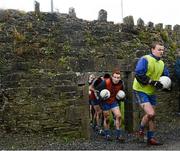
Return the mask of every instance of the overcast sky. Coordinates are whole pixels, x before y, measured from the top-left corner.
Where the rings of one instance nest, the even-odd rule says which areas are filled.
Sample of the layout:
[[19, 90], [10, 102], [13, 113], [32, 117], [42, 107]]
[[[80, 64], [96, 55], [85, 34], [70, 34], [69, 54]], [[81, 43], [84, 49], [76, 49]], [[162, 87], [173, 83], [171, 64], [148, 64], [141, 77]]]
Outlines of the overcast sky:
[[[123, 2], [123, 17], [131, 15], [134, 17], [135, 25], [138, 18], [142, 18], [144, 20], [145, 24], [150, 21], [154, 22], [155, 24], [159, 23], [163, 23], [165, 25], [171, 24], [170, 25], [180, 24], [180, 15], [179, 17], [180, 11], [179, 13], [180, 5], [180, 0], [122, 0]], [[100, 9], [104, 9], [107, 11], [108, 15], [108, 21], [113, 21], [116, 23], [121, 23], [122, 21], [121, 0], [53, 0], [54, 2], [54, 11], [58, 11], [61, 13], [68, 13], [68, 11], [70, 7], [74, 7], [75, 8], [76, 16], [83, 19], [88, 20], [96, 20], [98, 17], [98, 13]], [[30, 11], [34, 10], [34, 0], [0, 0], [0, 8], [3, 9], [7, 9], [9, 8]], [[36, 1], [40, 2], [40, 7], [41, 11], [50, 12], [51, 10], [50, 4], [51, 0], [38, 0]]]

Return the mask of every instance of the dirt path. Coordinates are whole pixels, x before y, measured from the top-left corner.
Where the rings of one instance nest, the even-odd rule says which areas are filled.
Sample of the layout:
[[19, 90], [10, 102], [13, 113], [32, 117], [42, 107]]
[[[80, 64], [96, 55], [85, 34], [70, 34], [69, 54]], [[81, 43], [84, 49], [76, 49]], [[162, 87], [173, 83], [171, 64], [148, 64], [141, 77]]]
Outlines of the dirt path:
[[92, 132], [91, 139], [89, 140], [77, 140], [69, 142], [70, 141], [59, 139], [61, 138], [56, 137], [51, 134], [38, 134], [16, 133], [17, 134], [9, 133], [0, 133], [0, 149], [3, 150], [13, 150], [11, 149], [20, 150], [85, 150], [83, 149], [90, 150], [180, 150], [180, 127], [179, 125], [180, 121], [180, 117], [177, 117], [175, 121], [177, 122], [168, 124], [162, 123], [158, 125], [159, 129], [157, 136], [164, 144], [160, 146], [149, 146], [144, 142], [140, 142], [134, 135], [130, 134], [126, 135], [126, 142], [122, 143], [115, 141], [115, 137], [112, 141], [105, 141], [103, 137], [98, 135], [95, 134], [97, 133]]
[[165, 133], [160, 133], [158, 134], [164, 145], [158, 146], [149, 146], [145, 143], [139, 142], [137, 140], [134, 136], [128, 135], [128, 136], [125, 143], [120, 143], [114, 140], [112, 141], [105, 141], [102, 136], [97, 136], [93, 138], [90, 139], [92, 140], [77, 140], [69, 142], [66, 142], [61, 140], [57, 137], [55, 137], [51, 135], [44, 135], [22, 134], [0, 134], [0, 149], [7, 150], [15, 149], [18, 150], [30, 150], [28, 149], [35, 150], [59, 150], [57, 149], [66, 150], [82, 150], [86, 149], [91, 150], [117, 150], [121, 149], [132, 150], [150, 150], [148, 149], [157, 150], [180, 150], [180, 129], [174, 129], [173, 131]]

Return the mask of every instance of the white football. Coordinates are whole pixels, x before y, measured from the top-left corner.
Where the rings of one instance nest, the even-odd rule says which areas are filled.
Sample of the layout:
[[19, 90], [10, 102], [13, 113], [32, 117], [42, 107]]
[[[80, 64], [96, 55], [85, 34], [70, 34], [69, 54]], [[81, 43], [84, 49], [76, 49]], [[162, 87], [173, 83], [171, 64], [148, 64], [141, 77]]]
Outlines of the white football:
[[123, 99], [124, 99], [126, 95], [124, 91], [123, 90], [119, 90], [116, 96], [116, 97], [118, 100]]
[[108, 99], [110, 96], [110, 91], [106, 89], [103, 89], [100, 93], [100, 97], [104, 100]]
[[91, 91], [89, 89], [89, 95], [91, 95]]
[[169, 77], [165, 76], [161, 76], [159, 80], [163, 85], [164, 90], [165, 89], [169, 89], [171, 86], [171, 79]]

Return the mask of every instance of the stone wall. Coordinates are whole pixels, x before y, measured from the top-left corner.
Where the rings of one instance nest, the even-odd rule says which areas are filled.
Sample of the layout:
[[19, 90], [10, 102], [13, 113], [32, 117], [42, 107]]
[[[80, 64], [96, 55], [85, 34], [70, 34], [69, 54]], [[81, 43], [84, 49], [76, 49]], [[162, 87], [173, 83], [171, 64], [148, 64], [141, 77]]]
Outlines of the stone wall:
[[[168, 65], [171, 70], [171, 76], [173, 80], [173, 87], [176, 87], [173, 71], [174, 55], [176, 51], [179, 51], [180, 45], [180, 33], [179, 24], [173, 27], [169, 26], [163, 28], [162, 24], [154, 25], [149, 23], [146, 27], [141, 19], [135, 26], [132, 15], [124, 19], [124, 24], [114, 24], [103, 19], [91, 21], [83, 20], [67, 14], [53, 13], [46, 13], [24, 12], [12, 10], [0, 10], [0, 57], [1, 90], [0, 129], [8, 131], [49, 132], [62, 136], [79, 138], [82, 137], [88, 137], [88, 117], [87, 78], [89, 74], [93, 72], [99, 75], [105, 72], [110, 72], [115, 67], [119, 67], [123, 73], [123, 78], [126, 82], [126, 88], [128, 101], [126, 103], [126, 123], [127, 129], [132, 130], [132, 126], [128, 129], [129, 125], [134, 126], [138, 121], [133, 121], [133, 117], [138, 111], [133, 107], [132, 92], [132, 83], [134, 67], [135, 63], [140, 56], [149, 53], [149, 44], [155, 40], [163, 40], [167, 49], [164, 60]], [[177, 97], [176, 88], [172, 92], [168, 93], [161, 92], [160, 99], [159, 119], [167, 116], [166, 110], [171, 113], [176, 112]]]

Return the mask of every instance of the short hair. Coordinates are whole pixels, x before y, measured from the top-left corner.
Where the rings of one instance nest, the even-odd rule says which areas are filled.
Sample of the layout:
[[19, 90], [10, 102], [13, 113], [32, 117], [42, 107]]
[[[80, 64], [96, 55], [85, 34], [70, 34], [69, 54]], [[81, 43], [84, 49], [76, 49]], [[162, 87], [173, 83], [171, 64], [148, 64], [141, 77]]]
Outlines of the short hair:
[[111, 77], [109, 73], [105, 73], [103, 77], [105, 79], [107, 79]]
[[112, 73], [112, 75], [115, 74], [120, 74], [120, 69], [116, 68], [115, 68]]
[[97, 80], [96, 78], [93, 84], [94, 88], [96, 88], [102, 81], [101, 75], [99, 78], [98, 76]]
[[153, 49], [155, 49], [156, 45], [160, 45], [163, 46], [163, 42], [159, 41], [156, 41], [154, 42], [149, 46]]

